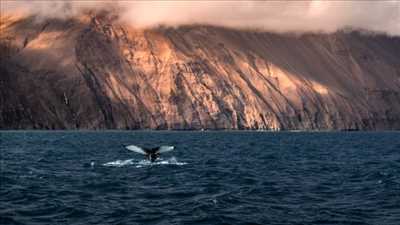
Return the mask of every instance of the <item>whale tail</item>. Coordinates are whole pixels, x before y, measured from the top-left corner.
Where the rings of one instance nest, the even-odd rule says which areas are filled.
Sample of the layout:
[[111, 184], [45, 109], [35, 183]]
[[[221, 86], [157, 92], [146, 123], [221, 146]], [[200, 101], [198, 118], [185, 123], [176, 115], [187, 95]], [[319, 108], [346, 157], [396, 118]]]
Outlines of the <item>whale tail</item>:
[[127, 149], [134, 152], [145, 155], [150, 161], [154, 162], [160, 155], [162, 153], [168, 152], [174, 150], [174, 146], [161, 146], [153, 148], [142, 148], [134, 145], [133, 145], [126, 146], [126, 150]]

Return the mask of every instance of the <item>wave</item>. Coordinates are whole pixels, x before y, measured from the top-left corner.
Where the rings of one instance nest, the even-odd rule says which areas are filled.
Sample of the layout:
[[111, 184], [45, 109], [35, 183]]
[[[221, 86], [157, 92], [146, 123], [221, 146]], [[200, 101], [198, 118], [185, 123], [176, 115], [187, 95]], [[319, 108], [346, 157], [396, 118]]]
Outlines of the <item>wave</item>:
[[135, 165], [137, 169], [138, 168], [139, 168], [147, 166], [166, 165], [175, 165], [180, 166], [188, 164], [185, 162], [179, 162], [175, 157], [171, 157], [171, 158], [165, 160], [161, 158], [158, 159], [154, 162], [147, 160], [134, 161], [134, 159], [121, 160], [117, 160], [110, 162], [104, 163], [103, 166], [116, 167], [122, 167], [126, 166]]

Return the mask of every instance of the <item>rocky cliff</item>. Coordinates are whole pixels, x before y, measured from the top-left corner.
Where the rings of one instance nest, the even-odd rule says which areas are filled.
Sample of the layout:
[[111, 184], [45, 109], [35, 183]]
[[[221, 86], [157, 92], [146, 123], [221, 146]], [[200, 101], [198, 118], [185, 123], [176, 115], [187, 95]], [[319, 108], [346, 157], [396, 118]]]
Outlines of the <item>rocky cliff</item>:
[[400, 128], [400, 38], [352, 30], [341, 31], [330, 34], [279, 34], [259, 31], [237, 30], [220, 27], [198, 25], [179, 27], [161, 27], [149, 29], [135, 29], [119, 22], [107, 13], [68, 19], [39, 19], [32, 17], [2, 16], [0, 27], [0, 129], [32, 128], [37, 129], [203, 129], [252, 129], [285, 130], [299, 129], [338, 130], [358, 129], [367, 130]]

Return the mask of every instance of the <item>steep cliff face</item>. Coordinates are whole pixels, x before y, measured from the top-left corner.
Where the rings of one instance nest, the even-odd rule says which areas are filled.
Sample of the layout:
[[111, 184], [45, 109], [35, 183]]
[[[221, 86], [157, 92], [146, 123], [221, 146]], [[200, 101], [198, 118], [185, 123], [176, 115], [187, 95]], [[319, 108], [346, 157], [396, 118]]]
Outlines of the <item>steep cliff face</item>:
[[343, 31], [330, 34], [305, 34], [299, 35], [235, 30], [218, 27], [196, 25], [174, 28], [161, 27], [152, 29], [138, 30], [117, 22], [108, 14], [64, 20], [52, 19], [38, 21], [33, 17], [2, 17], [0, 27], [0, 128], [34, 128], [49, 129], [102, 128], [135, 129], [143, 128], [160, 129], [303, 129], [341, 130], [346, 129], [400, 129], [400, 38], [376, 34], [365, 34], [360, 31]]

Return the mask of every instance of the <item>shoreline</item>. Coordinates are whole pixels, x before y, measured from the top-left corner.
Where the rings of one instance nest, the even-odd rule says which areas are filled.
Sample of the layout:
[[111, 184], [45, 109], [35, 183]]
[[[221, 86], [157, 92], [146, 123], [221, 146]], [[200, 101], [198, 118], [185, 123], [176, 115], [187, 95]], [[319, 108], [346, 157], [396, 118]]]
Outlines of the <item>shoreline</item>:
[[0, 129], [0, 133], [17, 132], [161, 132], [174, 132], [178, 133], [182, 132], [205, 133], [216, 132], [220, 133], [227, 132], [238, 132], [261, 133], [354, 133], [377, 132], [400, 132], [400, 130], [272, 130], [238, 129], [211, 129], [207, 130], [189, 129], [175, 129], [171, 130], [163, 129], [165, 130], [153, 129], [137, 129], [133, 130], [119, 129], [57, 129], [53, 130], [49, 129]]

